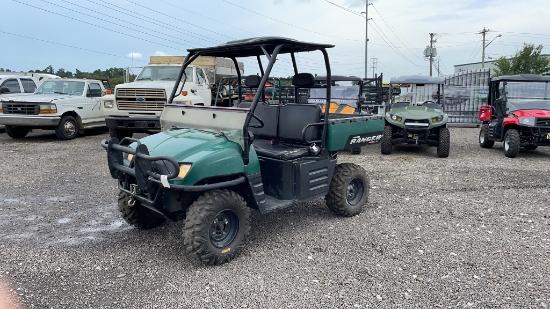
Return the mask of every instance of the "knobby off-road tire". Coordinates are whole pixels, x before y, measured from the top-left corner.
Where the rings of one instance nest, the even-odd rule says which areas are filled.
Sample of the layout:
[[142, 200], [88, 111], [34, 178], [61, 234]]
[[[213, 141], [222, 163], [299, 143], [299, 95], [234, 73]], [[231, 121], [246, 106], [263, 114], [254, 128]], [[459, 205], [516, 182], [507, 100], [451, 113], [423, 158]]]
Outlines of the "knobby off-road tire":
[[523, 148], [530, 151], [533, 151], [537, 149], [539, 147], [536, 145], [527, 145]]
[[489, 134], [488, 125], [485, 124], [481, 126], [481, 127], [479, 135], [479, 144], [481, 148], [492, 148], [494, 144], [494, 141], [490, 140], [489, 139]]
[[130, 196], [124, 192], [120, 191], [118, 198], [118, 208], [124, 220], [128, 223], [134, 226], [139, 229], [143, 230], [150, 229], [163, 225], [166, 219], [159, 214], [153, 211], [142, 206], [140, 202], [136, 200], [134, 206], [129, 206], [128, 203]]
[[78, 135], [79, 129], [79, 125], [77, 121], [74, 117], [69, 115], [66, 115], [61, 118], [61, 120], [55, 130], [56, 135], [59, 139], [64, 140], [68, 140], [73, 139]]
[[30, 129], [25, 127], [12, 126], [6, 125], [5, 127], [5, 131], [7, 135], [14, 139], [21, 139], [23, 138], [29, 133]]
[[349, 217], [354, 216], [364, 211], [367, 201], [368, 203], [369, 187], [369, 180], [364, 169], [356, 164], [348, 163], [343, 163], [337, 165], [329, 187], [329, 193], [324, 197], [328, 208], [337, 215]]
[[111, 138], [115, 138], [116, 137], [120, 142], [123, 138], [127, 137], [131, 137], [133, 136], [133, 132], [132, 131], [122, 130], [113, 129], [109, 129], [109, 133]]
[[360, 147], [356, 147], [351, 149], [351, 154], [361, 154], [362, 148]]
[[511, 158], [515, 158], [519, 152], [519, 151], [521, 147], [520, 136], [518, 131], [514, 129], [510, 129], [505, 133], [504, 142], [504, 152], [505, 156]]
[[444, 127], [443, 127], [439, 129], [439, 142], [437, 148], [437, 153], [438, 157], [443, 158], [445, 158], [449, 156], [450, 148], [450, 132], [448, 128]]
[[381, 153], [387, 155], [391, 154], [392, 150], [392, 140], [393, 130], [392, 126], [388, 125], [386, 125], [384, 129], [384, 133], [381, 142]]
[[184, 227], [184, 244], [187, 251], [191, 253], [195, 253], [203, 262], [209, 265], [220, 265], [233, 259], [239, 254], [250, 231], [250, 209], [245, 203], [242, 197], [233, 191], [227, 190], [215, 190], [204, 193], [189, 207]]

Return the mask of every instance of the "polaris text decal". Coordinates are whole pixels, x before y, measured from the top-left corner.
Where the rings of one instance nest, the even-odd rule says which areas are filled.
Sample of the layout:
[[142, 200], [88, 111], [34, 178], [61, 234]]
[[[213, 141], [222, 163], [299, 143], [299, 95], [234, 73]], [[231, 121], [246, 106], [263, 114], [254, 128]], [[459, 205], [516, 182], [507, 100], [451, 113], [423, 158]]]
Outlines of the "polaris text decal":
[[362, 135], [350, 136], [348, 139], [346, 146], [347, 148], [366, 145], [369, 144], [374, 144], [379, 143], [383, 136], [382, 134], [369, 134], [367, 135]]

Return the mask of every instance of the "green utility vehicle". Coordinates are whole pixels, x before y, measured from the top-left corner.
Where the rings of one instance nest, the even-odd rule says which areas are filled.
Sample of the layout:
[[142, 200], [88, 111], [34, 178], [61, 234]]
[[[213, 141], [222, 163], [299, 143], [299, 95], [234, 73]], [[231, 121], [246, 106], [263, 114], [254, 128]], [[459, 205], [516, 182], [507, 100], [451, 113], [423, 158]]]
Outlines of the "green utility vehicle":
[[[162, 224], [167, 220], [185, 220], [183, 237], [186, 250], [195, 254], [206, 264], [221, 264], [234, 258], [242, 248], [250, 229], [250, 208], [263, 214], [301, 202], [324, 197], [328, 208], [339, 216], [353, 216], [362, 212], [368, 199], [369, 181], [367, 174], [361, 166], [349, 163], [336, 164], [338, 151], [358, 145], [365, 145], [382, 134], [378, 126], [371, 128], [370, 123], [383, 116], [357, 115], [341, 115], [336, 118], [317, 104], [299, 103], [274, 104], [263, 95], [266, 82], [276, 62], [288, 56], [294, 73], [292, 81], [295, 93], [317, 87], [312, 74], [299, 72], [295, 53], [317, 51], [325, 62], [326, 74], [330, 77], [330, 67], [327, 49], [334, 45], [310, 43], [276, 37], [264, 37], [229, 42], [215, 47], [190, 49], [167, 105], [160, 116], [162, 132], [137, 140], [132, 138], [104, 140], [100, 143], [107, 151], [109, 169], [112, 177], [118, 180], [118, 207], [127, 222], [141, 229], [153, 228]], [[185, 80], [185, 68], [200, 55], [229, 58], [236, 63], [244, 58], [253, 59], [258, 63], [260, 75], [250, 75], [243, 80], [246, 87], [258, 89], [252, 102], [242, 102], [236, 107], [195, 106], [171, 104], [181, 88], [180, 82]], [[330, 102], [330, 86], [326, 92], [325, 102]], [[242, 82], [238, 75], [239, 88]], [[124, 147], [126, 141], [133, 142]]]
[[438, 157], [448, 157], [450, 149], [450, 133], [446, 125], [448, 117], [444, 110], [444, 106], [442, 101], [444, 89], [443, 88], [444, 79], [427, 76], [406, 76], [391, 80], [389, 84], [399, 84], [403, 87], [407, 87], [407, 93], [395, 98], [390, 97], [390, 99], [385, 117], [385, 122], [384, 135], [381, 142], [381, 154], [391, 154], [393, 145], [400, 144], [411, 144], [432, 146], [437, 147], [437, 153]]

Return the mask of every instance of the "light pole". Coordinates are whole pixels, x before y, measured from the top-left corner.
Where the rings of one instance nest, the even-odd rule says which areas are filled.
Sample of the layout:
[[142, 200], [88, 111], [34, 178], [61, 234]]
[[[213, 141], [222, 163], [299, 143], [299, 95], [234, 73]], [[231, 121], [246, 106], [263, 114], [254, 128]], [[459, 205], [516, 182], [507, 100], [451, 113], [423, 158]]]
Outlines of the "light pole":
[[482, 64], [481, 68], [483, 69], [484, 68], [485, 60], [485, 51], [486, 47], [487, 47], [497, 38], [501, 37], [503, 35], [501, 34], [497, 35], [496, 37], [492, 39], [489, 43], [485, 44], [485, 35], [489, 30], [484, 29], [482, 32], [483, 38], [482, 58]]
[[368, 0], [365, 0], [366, 4], [365, 19], [366, 19], [365, 24], [365, 70], [364, 74], [365, 78], [368, 78], [368, 19], [369, 21], [368, 14], [368, 8], [369, 4]]

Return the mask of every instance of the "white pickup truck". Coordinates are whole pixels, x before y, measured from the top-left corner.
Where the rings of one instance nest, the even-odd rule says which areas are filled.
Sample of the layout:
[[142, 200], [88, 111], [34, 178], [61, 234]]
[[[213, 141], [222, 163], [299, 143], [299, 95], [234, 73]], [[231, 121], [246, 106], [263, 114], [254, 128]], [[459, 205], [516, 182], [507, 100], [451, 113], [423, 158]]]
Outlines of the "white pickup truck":
[[58, 78], [58, 76], [50, 74], [39, 73], [19, 72], [3, 72], [6, 74], [0, 74], [0, 95], [4, 96], [6, 95], [28, 93], [33, 93], [43, 80], [49, 78]]
[[110, 86], [107, 80], [80, 79], [46, 79], [34, 93], [29, 95], [0, 97], [0, 124], [5, 125], [5, 131], [11, 137], [16, 139], [25, 137], [31, 129], [53, 129], [59, 139], [66, 140], [75, 138], [81, 129], [105, 126], [105, 118], [100, 99]]
[[[123, 138], [130, 137], [136, 132], [148, 133], [160, 131], [160, 115], [173, 90], [185, 56], [151, 56], [149, 65], [145, 66], [133, 82], [126, 83], [117, 85], [113, 94], [107, 95], [101, 99], [107, 115], [106, 124], [109, 129], [111, 137]], [[185, 69], [185, 84], [182, 89], [180, 82], [177, 95], [174, 100], [174, 104], [197, 105], [227, 104], [232, 95], [236, 99], [236, 90], [229, 90], [229, 94], [224, 93], [224, 97], [217, 97], [217, 83], [222, 80], [234, 79], [237, 75], [234, 63], [226, 59], [218, 59], [214, 57], [200, 57]], [[241, 74], [244, 73], [243, 64], [238, 63]]]

